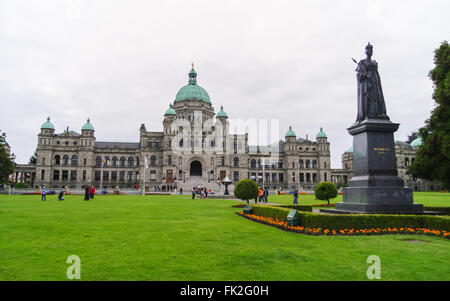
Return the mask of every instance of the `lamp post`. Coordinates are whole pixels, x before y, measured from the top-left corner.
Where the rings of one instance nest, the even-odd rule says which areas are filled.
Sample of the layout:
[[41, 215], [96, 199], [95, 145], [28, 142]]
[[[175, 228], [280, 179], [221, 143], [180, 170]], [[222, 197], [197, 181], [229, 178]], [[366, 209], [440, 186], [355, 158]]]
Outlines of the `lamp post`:
[[225, 186], [225, 190], [224, 195], [229, 195], [228, 186], [229, 185], [230, 185], [232, 181], [227, 177], [229, 176], [227, 176], [223, 179], [223, 183]]
[[142, 195], [145, 195], [145, 181], [146, 171], [148, 167], [148, 164], [147, 157], [145, 154], [144, 159], [144, 165], [143, 180]]

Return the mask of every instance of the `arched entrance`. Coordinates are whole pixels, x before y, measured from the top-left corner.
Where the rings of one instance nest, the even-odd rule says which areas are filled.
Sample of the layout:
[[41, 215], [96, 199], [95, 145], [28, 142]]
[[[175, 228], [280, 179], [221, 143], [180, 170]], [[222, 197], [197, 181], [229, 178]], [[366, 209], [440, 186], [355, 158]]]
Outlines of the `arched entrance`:
[[190, 176], [202, 176], [202, 165], [199, 161], [195, 160], [190, 165]]

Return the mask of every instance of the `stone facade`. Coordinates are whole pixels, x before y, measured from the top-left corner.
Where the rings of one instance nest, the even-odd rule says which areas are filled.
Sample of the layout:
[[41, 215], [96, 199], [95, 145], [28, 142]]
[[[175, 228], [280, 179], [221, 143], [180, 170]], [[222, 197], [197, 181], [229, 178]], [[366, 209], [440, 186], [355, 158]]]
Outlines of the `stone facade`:
[[[251, 178], [268, 187], [289, 189], [300, 186], [304, 189], [313, 189], [318, 182], [331, 180], [330, 157], [330, 145], [322, 128], [314, 141], [297, 137], [290, 128], [284, 140], [280, 140], [277, 146], [279, 153], [275, 159], [273, 154], [261, 151], [262, 147], [253, 147], [248, 145], [248, 134], [229, 134], [229, 126], [228, 115], [221, 109], [216, 115], [207, 92], [197, 85], [196, 73], [193, 67], [189, 75], [189, 84], [180, 89], [173, 103], [164, 115], [162, 132], [148, 131], [143, 123], [140, 128], [140, 141], [133, 143], [96, 141], [94, 128], [89, 119], [83, 127], [80, 134], [67, 128], [63, 133], [56, 134], [49, 118], [41, 127], [38, 137], [35, 187], [43, 186], [57, 188], [66, 186], [78, 188], [88, 185], [100, 186], [110, 188], [117, 186], [123, 188], [141, 186], [145, 179], [147, 190], [159, 185], [164, 190], [169, 190], [184, 183], [189, 183], [193, 178], [204, 183], [217, 183], [227, 177], [234, 183], [243, 178]], [[180, 139], [180, 132], [185, 133], [185, 128], [191, 128], [191, 135]], [[202, 125], [200, 132], [195, 124], [199, 122], [205, 124], [211, 121], [208, 126]], [[204, 145], [213, 147], [213, 152], [205, 152]], [[174, 150], [174, 146], [181, 148], [184, 152]]]

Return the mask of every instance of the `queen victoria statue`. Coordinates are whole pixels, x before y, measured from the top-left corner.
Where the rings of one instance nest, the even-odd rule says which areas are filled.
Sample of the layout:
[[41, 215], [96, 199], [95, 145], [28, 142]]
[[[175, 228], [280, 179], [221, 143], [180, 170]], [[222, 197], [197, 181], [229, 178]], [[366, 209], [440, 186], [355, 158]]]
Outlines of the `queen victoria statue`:
[[371, 59], [373, 52], [373, 47], [369, 42], [365, 49], [366, 57], [365, 59], [359, 62], [356, 70], [357, 74], [357, 84], [358, 88], [357, 95], [357, 116], [356, 123], [360, 123], [366, 119], [385, 119], [390, 120], [386, 113], [386, 109], [382, 90], [380, 77], [378, 71], [378, 65], [376, 61]]

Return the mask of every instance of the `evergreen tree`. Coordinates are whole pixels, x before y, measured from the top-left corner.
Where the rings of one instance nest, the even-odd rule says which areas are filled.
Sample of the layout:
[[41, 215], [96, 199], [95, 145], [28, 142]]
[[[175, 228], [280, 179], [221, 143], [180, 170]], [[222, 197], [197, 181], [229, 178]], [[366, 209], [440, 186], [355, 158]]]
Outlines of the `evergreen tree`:
[[417, 138], [418, 138], [418, 133], [420, 132], [416, 131], [412, 131], [408, 136], [408, 138], [405, 142], [409, 144]]
[[0, 184], [4, 184], [8, 182], [8, 179], [9, 175], [13, 173], [14, 169], [14, 167], [13, 156], [9, 156], [4, 147], [1, 143], [0, 146]]
[[36, 165], [37, 161], [37, 151], [35, 151], [33, 155], [30, 158], [28, 164], [32, 165]]
[[422, 138], [423, 143], [418, 150], [414, 162], [410, 168], [411, 174], [415, 177], [430, 180], [437, 180], [442, 183], [445, 188], [450, 189], [450, 46], [445, 40], [435, 52], [434, 61], [435, 67], [430, 71], [429, 76], [433, 82], [434, 86], [433, 98], [435, 101], [435, 108], [432, 110], [430, 118], [426, 120], [425, 125], [419, 130], [419, 134]]

